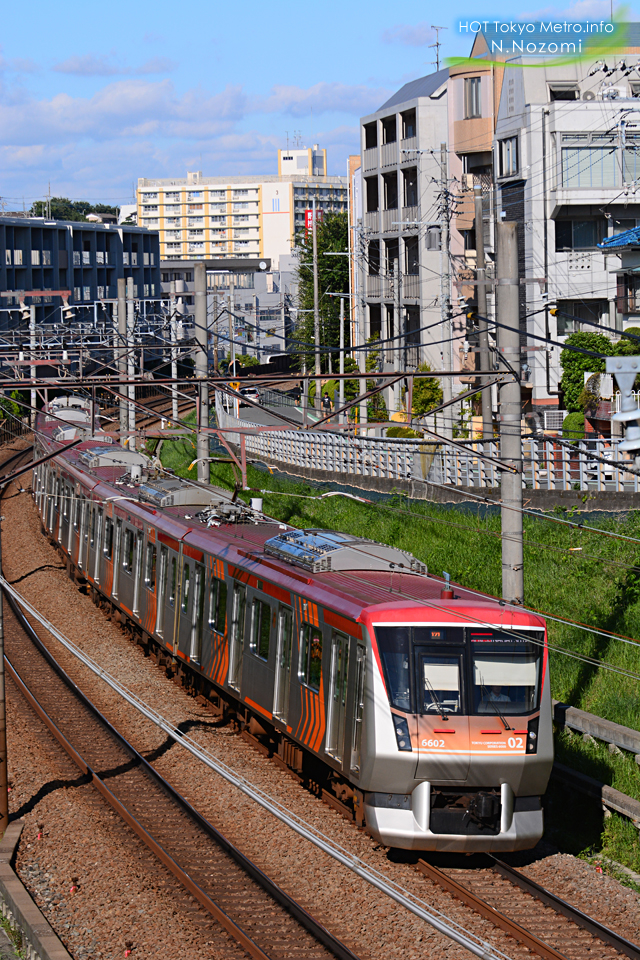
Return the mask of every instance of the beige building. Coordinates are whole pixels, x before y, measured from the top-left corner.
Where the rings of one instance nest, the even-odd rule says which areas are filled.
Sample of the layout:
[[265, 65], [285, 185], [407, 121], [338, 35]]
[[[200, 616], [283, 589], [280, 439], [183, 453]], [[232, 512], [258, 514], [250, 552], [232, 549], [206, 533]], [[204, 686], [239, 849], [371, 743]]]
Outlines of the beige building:
[[[205, 177], [199, 172], [190, 172], [183, 179], [139, 179], [137, 193], [138, 225], [159, 231], [161, 260], [184, 259], [269, 258], [274, 268], [278, 268], [280, 256], [290, 254], [295, 235], [305, 230], [305, 213], [316, 199], [317, 210], [328, 213], [347, 211], [347, 177], [294, 173], [249, 177]], [[300, 169], [326, 170], [326, 152], [315, 147], [311, 150], [279, 151], [278, 167], [287, 169], [297, 165], [297, 154], [301, 155]]]

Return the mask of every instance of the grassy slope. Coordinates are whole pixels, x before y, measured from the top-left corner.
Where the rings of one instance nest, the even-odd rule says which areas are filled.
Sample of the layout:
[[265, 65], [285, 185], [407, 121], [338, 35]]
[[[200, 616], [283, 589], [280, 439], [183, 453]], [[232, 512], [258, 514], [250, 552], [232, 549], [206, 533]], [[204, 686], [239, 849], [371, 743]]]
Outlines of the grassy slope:
[[[343, 498], [313, 499], [319, 491], [299, 481], [280, 479], [248, 466], [248, 486], [271, 491], [264, 495], [264, 512], [296, 526], [333, 528], [400, 546], [425, 562], [430, 570], [439, 575], [446, 569], [456, 582], [498, 596], [501, 590], [500, 517], [462, 514], [432, 503], [408, 503], [401, 495], [386, 503], [364, 504]], [[629, 543], [531, 517], [525, 517], [525, 595], [528, 606], [550, 614], [563, 616], [630, 637], [640, 637], [640, 572], [607, 561], [640, 566], [640, 543]], [[640, 730], [640, 702], [636, 680], [587, 665], [560, 653], [551, 653], [552, 694], [557, 699]], [[593, 776], [640, 800], [640, 770], [630, 755], [611, 756], [603, 745], [589, 745], [568, 733], [560, 733], [556, 743], [558, 759]], [[562, 845], [597, 849], [638, 869], [640, 865], [638, 834], [629, 822], [614, 815], [603, 824], [599, 811], [595, 817], [583, 817], [582, 833]], [[602, 660], [640, 675], [640, 648], [584, 633], [578, 629], [548, 621], [550, 643]], [[164, 465], [185, 476], [195, 476], [185, 468], [195, 456], [195, 440], [165, 441], [160, 455]], [[599, 518], [589, 524], [640, 539], [640, 516], [634, 513], [626, 517]], [[230, 464], [211, 464], [211, 483], [232, 488], [235, 479]], [[561, 816], [554, 818], [557, 843], [565, 832]], [[564, 806], [553, 790], [549, 798], [558, 811]], [[565, 829], [574, 830], [570, 820]]]

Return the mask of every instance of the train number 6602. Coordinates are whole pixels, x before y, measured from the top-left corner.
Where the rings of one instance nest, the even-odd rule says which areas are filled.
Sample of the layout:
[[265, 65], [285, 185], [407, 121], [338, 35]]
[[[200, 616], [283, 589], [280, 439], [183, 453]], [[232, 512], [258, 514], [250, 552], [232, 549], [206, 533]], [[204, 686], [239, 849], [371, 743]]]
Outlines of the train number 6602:
[[444, 740], [432, 739], [427, 740], [423, 740], [421, 745], [424, 747], [444, 747], [445, 743]]
[[512, 749], [522, 748], [524, 744], [523, 737], [509, 737], [507, 743], [508, 741], [508, 747]]

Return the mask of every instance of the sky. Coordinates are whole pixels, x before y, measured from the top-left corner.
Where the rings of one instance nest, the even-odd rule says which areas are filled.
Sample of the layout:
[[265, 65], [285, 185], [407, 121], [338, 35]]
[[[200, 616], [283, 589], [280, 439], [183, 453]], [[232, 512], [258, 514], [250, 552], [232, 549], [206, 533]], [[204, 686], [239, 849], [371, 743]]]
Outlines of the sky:
[[[574, 20], [609, 18], [610, 0], [577, 0], [567, 6], [536, 5], [536, 0], [523, 0], [514, 11], [514, 0], [493, 0], [485, 6], [478, 0], [449, 5], [401, 0], [395, 4], [378, 0], [325, 0], [317, 5], [281, 0], [276, 4], [246, 0], [242, 3], [192, 1], [186, 6], [161, 0], [111, 0], [107, 3], [37, 0], [27, 6], [4, 4], [0, 40], [0, 210], [22, 210], [48, 194], [116, 205], [133, 202], [138, 177], [185, 177], [187, 170], [201, 170], [205, 176], [277, 174], [277, 150], [299, 135], [301, 145], [327, 147], [329, 174], [345, 174], [348, 154], [359, 152], [359, 118], [379, 108], [402, 84], [434, 71], [436, 27], [440, 25], [441, 57], [469, 55], [472, 39], [458, 25], [475, 19]], [[640, 20], [640, 0], [626, 8], [626, 20]]]

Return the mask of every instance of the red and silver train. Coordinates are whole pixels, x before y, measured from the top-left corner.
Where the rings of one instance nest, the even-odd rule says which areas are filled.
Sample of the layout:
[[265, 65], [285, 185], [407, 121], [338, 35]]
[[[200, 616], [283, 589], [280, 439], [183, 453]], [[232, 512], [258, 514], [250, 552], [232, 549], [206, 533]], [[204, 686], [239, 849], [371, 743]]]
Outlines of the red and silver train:
[[280, 759], [365, 827], [383, 845], [408, 849], [450, 851], [509, 851], [533, 847], [544, 831], [541, 801], [552, 768], [552, 718], [545, 622], [539, 617], [429, 576], [422, 563], [397, 548], [327, 530], [300, 530], [270, 520], [216, 488], [172, 477], [155, 468], [143, 454], [121, 447], [106, 432], [92, 432], [89, 401], [69, 396], [52, 401], [37, 418], [37, 447], [43, 457], [79, 435], [84, 441], [34, 469], [33, 490], [44, 528], [97, 600], [113, 609], [135, 634], [241, 724]]

